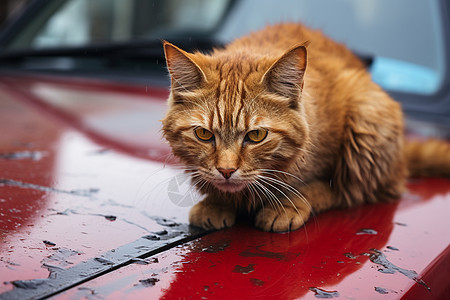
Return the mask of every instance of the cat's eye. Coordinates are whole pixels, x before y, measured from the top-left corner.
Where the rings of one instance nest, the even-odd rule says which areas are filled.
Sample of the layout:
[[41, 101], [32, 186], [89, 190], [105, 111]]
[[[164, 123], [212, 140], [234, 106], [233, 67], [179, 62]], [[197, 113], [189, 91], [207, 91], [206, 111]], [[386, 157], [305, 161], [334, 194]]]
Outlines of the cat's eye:
[[257, 130], [253, 130], [248, 132], [246, 136], [246, 140], [256, 143], [258, 143], [264, 140], [266, 137], [268, 133], [267, 130], [259, 129]]
[[214, 137], [213, 133], [201, 127], [199, 127], [195, 129], [194, 132], [197, 138], [202, 141], [211, 141]]

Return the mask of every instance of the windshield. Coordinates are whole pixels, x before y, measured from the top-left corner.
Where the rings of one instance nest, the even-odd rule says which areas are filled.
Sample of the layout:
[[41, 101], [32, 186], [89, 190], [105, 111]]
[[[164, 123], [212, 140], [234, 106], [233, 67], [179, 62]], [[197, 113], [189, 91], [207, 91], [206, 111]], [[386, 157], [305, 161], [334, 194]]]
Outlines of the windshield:
[[[427, 95], [436, 93], [442, 87], [446, 72], [446, 54], [441, 11], [439, 0], [284, 0], [126, 0], [47, 0], [45, 7], [28, 20], [26, 25], [18, 31], [12, 39], [2, 46], [9, 52], [20, 50], [46, 51], [47, 55], [57, 55], [58, 51], [48, 52], [51, 49], [65, 49], [114, 45], [128, 45], [127, 51], [138, 51], [136, 47], [130, 47], [134, 42], [152, 43], [155, 49], [161, 49], [160, 39], [166, 39], [182, 47], [181, 41], [189, 41], [193, 46], [189, 50], [196, 49], [205, 50], [196, 41], [204, 40], [209, 42], [210, 48], [215, 43], [224, 44], [238, 37], [271, 24], [282, 22], [302, 22], [313, 28], [321, 30], [336, 40], [345, 44], [358, 53], [374, 59], [370, 70], [374, 80], [386, 90]], [[31, 65], [43, 67], [51, 64], [32, 61]], [[149, 53], [147, 48], [141, 55]], [[72, 65], [84, 65], [77, 62]]]
[[230, 1], [222, 0], [156, 0], [152, 1], [144, 0], [67, 0], [63, 1], [57, 0], [46, 6], [44, 10], [39, 13], [37, 17], [30, 21], [26, 28], [15, 37], [8, 45], [8, 49], [41, 49], [59, 47], [86, 46], [94, 44], [100, 44], [159, 39], [163, 37], [176, 37], [187, 34], [196, 35], [206, 35], [216, 27], [226, 11]]

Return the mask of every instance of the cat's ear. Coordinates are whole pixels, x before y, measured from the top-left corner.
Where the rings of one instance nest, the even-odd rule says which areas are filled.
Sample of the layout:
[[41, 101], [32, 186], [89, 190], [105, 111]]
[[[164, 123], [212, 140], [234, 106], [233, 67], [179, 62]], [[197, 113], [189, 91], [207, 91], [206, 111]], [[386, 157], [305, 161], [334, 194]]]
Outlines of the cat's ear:
[[203, 81], [206, 81], [206, 78], [202, 70], [194, 60], [193, 55], [181, 49], [166, 41], [163, 41], [165, 55], [167, 66], [171, 79], [172, 89], [176, 91], [191, 91], [199, 87]]
[[307, 61], [307, 52], [306, 48], [307, 44], [303, 44], [288, 51], [276, 61], [271, 66], [266, 72], [262, 78], [262, 82], [269, 91], [283, 97], [289, 99], [289, 103], [291, 107], [296, 108], [303, 88], [303, 77], [306, 69]]

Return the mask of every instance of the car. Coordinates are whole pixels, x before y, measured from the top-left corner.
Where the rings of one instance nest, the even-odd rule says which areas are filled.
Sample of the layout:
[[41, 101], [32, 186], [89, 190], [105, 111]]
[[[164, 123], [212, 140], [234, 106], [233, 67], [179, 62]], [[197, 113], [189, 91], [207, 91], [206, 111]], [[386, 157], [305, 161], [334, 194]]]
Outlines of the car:
[[161, 40], [167, 40], [187, 50], [207, 52], [249, 32], [277, 22], [303, 22], [346, 44], [364, 60], [375, 81], [401, 103], [405, 111], [408, 139], [440, 138], [445, 140], [450, 138], [450, 5], [446, 0], [352, 1], [266, 1], [244, 0], [138, 1], [34, 0], [0, 33], [0, 225], [2, 242], [0, 248], [0, 299], [78, 299], [82, 298], [133, 299], [221, 299], [225, 298], [298, 299], [332, 298], [373, 299], [445, 299], [450, 293], [450, 218], [450, 180], [443, 178], [411, 178], [406, 191], [398, 201], [329, 211], [314, 216], [300, 230], [284, 233], [264, 232], [254, 227], [250, 220], [241, 219], [235, 227], [217, 231], [208, 231], [188, 225], [188, 208], [201, 199], [162, 137], [160, 121], [166, 112], [169, 83]]

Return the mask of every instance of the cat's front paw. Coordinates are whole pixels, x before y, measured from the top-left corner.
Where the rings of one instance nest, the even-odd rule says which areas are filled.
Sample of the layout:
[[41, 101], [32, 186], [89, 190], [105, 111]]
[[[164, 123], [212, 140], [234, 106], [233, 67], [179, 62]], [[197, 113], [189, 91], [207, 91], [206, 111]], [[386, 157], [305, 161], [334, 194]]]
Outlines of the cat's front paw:
[[260, 209], [256, 216], [255, 221], [255, 226], [265, 231], [280, 232], [284, 232], [293, 231], [299, 229], [306, 222], [309, 217], [309, 212], [298, 210], [291, 207], [285, 207], [283, 208], [278, 208], [278, 210], [271, 208], [264, 208]]
[[201, 227], [207, 230], [217, 230], [233, 226], [236, 220], [236, 211], [231, 207], [225, 205], [221, 205], [216, 203], [209, 203], [206, 201], [201, 201], [192, 207], [189, 214], [189, 220], [190, 224], [194, 226]]

